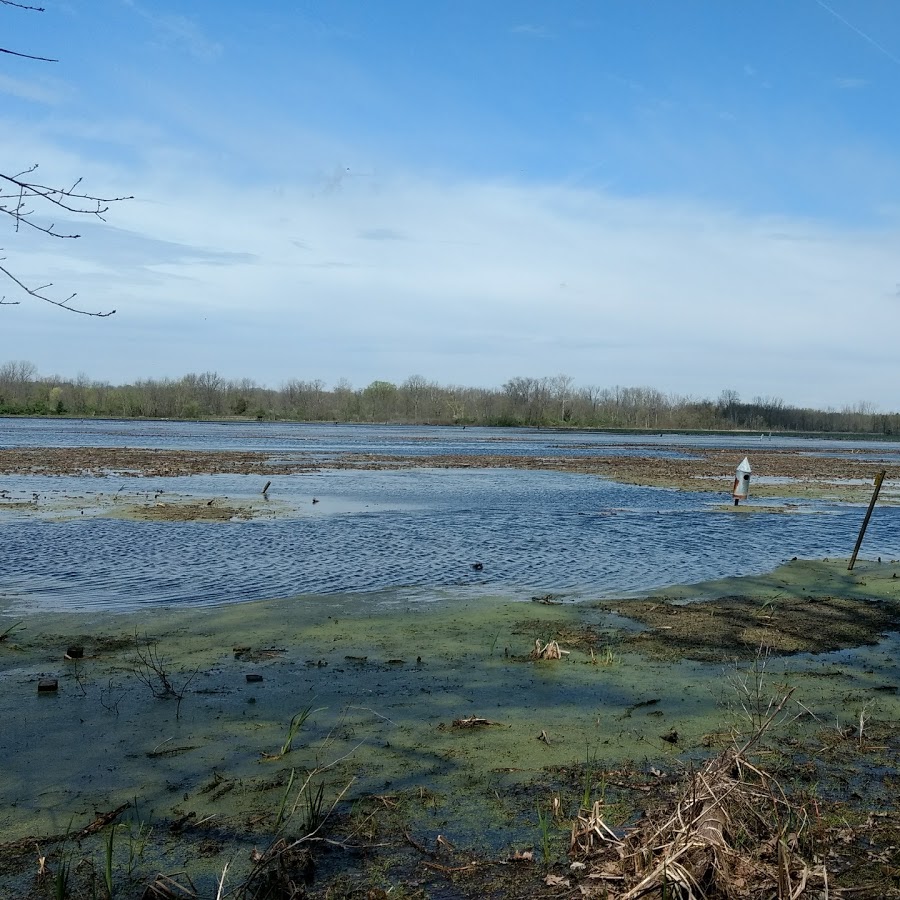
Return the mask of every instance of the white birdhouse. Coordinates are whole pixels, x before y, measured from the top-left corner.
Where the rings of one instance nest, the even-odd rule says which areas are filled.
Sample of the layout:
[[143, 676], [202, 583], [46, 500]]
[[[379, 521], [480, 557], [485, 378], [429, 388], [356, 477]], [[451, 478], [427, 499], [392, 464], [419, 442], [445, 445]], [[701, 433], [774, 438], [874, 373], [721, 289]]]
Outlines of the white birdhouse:
[[751, 468], [748, 458], [746, 456], [738, 466], [735, 475], [733, 490], [733, 494], [734, 504], [737, 506], [740, 500], [747, 499], [749, 492]]

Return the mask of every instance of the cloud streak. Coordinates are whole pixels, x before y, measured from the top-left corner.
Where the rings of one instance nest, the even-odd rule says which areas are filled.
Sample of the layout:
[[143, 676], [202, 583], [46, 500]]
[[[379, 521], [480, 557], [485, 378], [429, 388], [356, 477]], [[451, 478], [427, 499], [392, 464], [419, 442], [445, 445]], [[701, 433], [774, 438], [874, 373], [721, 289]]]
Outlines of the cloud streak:
[[134, 0], [123, 0], [124, 4], [150, 23], [159, 40], [166, 45], [176, 47], [185, 51], [195, 58], [204, 62], [210, 62], [218, 58], [224, 51], [221, 44], [207, 37], [196, 21], [180, 14], [160, 14], [149, 10]]
[[839, 77], [834, 79], [834, 84], [838, 87], [845, 90], [856, 90], [866, 87], [869, 83], [867, 79], [847, 77]]
[[[896, 246], [900, 231], [900, 170], [881, 59], [859, 43], [853, 67], [834, 67], [849, 40], [842, 17], [788, 8], [768, 0], [784, 30], [773, 33], [771, 17], [729, 3], [671, 41], [684, 13], [667, 4], [609, 4], [588, 28], [565, 4], [544, 23], [516, 22], [489, 3], [466, 15], [427, 5], [407, 21], [362, 12], [364, 4], [327, 4], [314, 23], [287, 4], [263, 17], [248, 4], [196, 5], [186, 17], [172, 0], [125, 0], [97, 14], [89, 4], [57, 18], [48, 56], [71, 47], [65, 82], [4, 79], [3, 154], [14, 169], [39, 161], [46, 184], [70, 184], [80, 176], [92, 193], [135, 196], [68, 243], [0, 234], [5, 256], [30, 283], [51, 280], [93, 308], [118, 308], [115, 318], [86, 326], [32, 302], [2, 310], [4, 337], [44, 371], [78, 372], [117, 381], [208, 369], [276, 384], [288, 377], [402, 380], [414, 371], [444, 382], [498, 385], [512, 376], [568, 372], [581, 384], [647, 384], [683, 394], [716, 395], [724, 386], [801, 403], [894, 402], [891, 351], [877, 343], [860, 364], [862, 343], [847, 327], [849, 314], [893, 334], [898, 323]], [[101, 53], [95, 49], [98, 22], [107, 38]]]
[[56, 105], [62, 102], [68, 92], [63, 85], [45, 80], [26, 80], [0, 74], [0, 93], [32, 102], [48, 105]]
[[[113, 325], [82, 334], [78, 343], [44, 341], [46, 355], [33, 359], [42, 370], [79, 371], [87, 354], [103, 368], [89, 374], [118, 381], [208, 367], [231, 377], [247, 375], [274, 385], [294, 375], [365, 383], [376, 378], [401, 379], [416, 371], [442, 381], [498, 385], [513, 375], [566, 371], [580, 383], [643, 383], [687, 394], [714, 395], [726, 384], [746, 394], [780, 394], [791, 402], [828, 404], [867, 398], [889, 404], [891, 394], [872, 377], [890, 363], [875, 354], [868, 369], [833, 379], [833, 360], [847, 353], [846, 309], [851, 302], [857, 317], [893, 328], [899, 311], [885, 298], [896, 285], [895, 231], [856, 232], [788, 218], [754, 217], [684, 200], [622, 197], [600, 189], [472, 179], [446, 179], [399, 173], [351, 182], [340, 192], [323, 196], [301, 183], [282, 186], [276, 195], [265, 185], [236, 188], [187, 172], [152, 185], [161, 202], [128, 204], [115, 210], [116, 226], [96, 226], [72, 247], [30, 241], [18, 259], [30, 277], [47, 275], [100, 306], [110, 303], [120, 310]], [[133, 351], [147, 331], [170, 334], [165, 353]], [[48, 323], [44, 310], [22, 307], [12, 327]], [[98, 340], [105, 348], [94, 357], [89, 348]]]
[[513, 34], [534, 38], [546, 39], [551, 36], [549, 30], [544, 26], [532, 24], [521, 24], [513, 26], [511, 30]]
[[822, 0], [814, 0], [817, 4], [845, 26], [851, 30], [885, 56], [898, 65], [900, 65], [900, 58], [882, 45], [871, 36], [856, 26]]

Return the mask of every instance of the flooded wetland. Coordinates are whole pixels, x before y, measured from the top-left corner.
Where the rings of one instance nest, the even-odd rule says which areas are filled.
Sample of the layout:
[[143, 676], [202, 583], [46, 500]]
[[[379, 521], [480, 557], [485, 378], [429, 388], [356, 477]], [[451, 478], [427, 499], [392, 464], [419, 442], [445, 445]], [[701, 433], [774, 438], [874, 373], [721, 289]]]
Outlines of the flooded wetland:
[[[640, 880], [609, 862], [652, 812], [671, 802], [694, 772], [752, 740], [746, 759], [778, 780], [793, 817], [785, 852], [760, 840], [755, 877], [809, 882], [808, 896], [821, 896], [823, 872], [832, 896], [900, 897], [897, 808], [900, 701], [900, 445], [751, 437], [634, 436], [478, 429], [0, 420], [0, 750], [0, 897], [621, 897]], [[855, 569], [846, 567], [878, 471], [888, 475]], [[729, 497], [735, 466], [745, 454], [755, 468], [749, 501], [734, 509]], [[734, 824], [723, 829], [730, 851], [741, 843]]]

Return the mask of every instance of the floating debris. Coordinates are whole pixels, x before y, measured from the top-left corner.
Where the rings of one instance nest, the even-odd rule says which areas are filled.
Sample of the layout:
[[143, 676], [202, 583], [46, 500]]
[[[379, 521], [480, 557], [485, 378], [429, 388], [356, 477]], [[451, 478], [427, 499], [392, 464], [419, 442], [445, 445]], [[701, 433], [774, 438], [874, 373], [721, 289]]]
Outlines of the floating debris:
[[475, 728], [491, 726], [500, 726], [502, 723], [492, 721], [482, 717], [473, 715], [468, 717], [455, 720], [451, 723], [454, 728]]

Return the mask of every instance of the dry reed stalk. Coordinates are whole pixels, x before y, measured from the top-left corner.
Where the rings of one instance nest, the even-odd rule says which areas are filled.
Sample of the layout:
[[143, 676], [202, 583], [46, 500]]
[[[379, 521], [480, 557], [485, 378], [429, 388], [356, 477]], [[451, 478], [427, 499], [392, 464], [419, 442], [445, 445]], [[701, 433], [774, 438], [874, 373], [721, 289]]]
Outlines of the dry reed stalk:
[[[757, 741], [787, 701], [785, 696], [758, 730], [741, 748], [730, 748], [693, 773], [665, 815], [646, 818], [621, 839], [603, 822], [601, 805], [596, 802], [590, 812], [581, 811], [573, 824], [569, 854], [576, 858], [593, 858], [597, 864], [590, 877], [603, 883], [609, 897], [624, 900], [644, 898], [678, 898], [682, 900], [743, 900], [761, 898], [792, 900], [821, 895], [828, 883], [825, 866], [810, 867], [797, 852], [798, 835], [809, 825], [804, 809], [793, 806], [778, 781], [747, 760], [744, 752]], [[743, 841], [744, 847], [735, 846], [736, 840]]]
[[539, 639], [536, 639], [533, 650], [531, 651], [530, 658], [534, 660], [545, 659], [561, 659], [563, 655], [569, 655], [570, 651], [566, 651], [561, 649], [557, 641], [552, 640], [543, 645]]
[[603, 820], [601, 812], [601, 801], [595, 801], [590, 811], [580, 811], [573, 823], [570, 840], [570, 854], [577, 857], [592, 856], [597, 849], [611, 845], [617, 848], [622, 848], [623, 844], [616, 834]]

